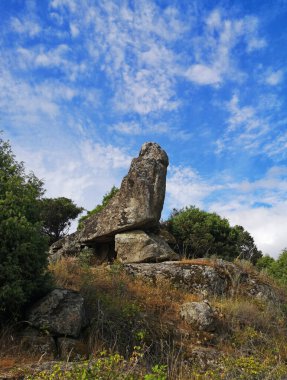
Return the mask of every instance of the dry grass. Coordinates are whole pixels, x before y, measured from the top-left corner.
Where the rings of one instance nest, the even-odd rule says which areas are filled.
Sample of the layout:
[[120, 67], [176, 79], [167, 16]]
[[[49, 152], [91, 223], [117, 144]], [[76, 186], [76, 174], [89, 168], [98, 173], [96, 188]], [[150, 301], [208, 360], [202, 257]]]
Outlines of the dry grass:
[[[275, 305], [271, 306], [261, 301], [237, 297], [208, 299], [217, 310], [221, 323], [221, 328], [214, 334], [198, 332], [181, 320], [179, 313], [182, 303], [201, 300], [200, 296], [172, 287], [169, 282], [163, 280], [154, 285], [128, 275], [118, 263], [108, 266], [88, 267], [75, 258], [65, 258], [50, 266], [57, 286], [78, 290], [84, 295], [88, 308], [88, 314], [92, 322], [83, 339], [89, 348], [89, 352], [96, 357], [104, 350], [111, 353], [118, 352], [127, 358], [132, 355], [135, 346], [140, 346], [148, 367], [155, 363], [168, 364], [169, 378], [173, 380], [204, 379], [204, 377], [196, 377], [192, 364], [186, 359], [195, 347], [199, 346], [209, 350], [215, 348], [229, 358], [236, 358], [246, 355], [256, 355], [266, 361], [270, 355], [277, 358], [275, 364], [287, 361], [286, 328], [286, 319], [284, 313]], [[40, 359], [21, 351], [8, 329], [0, 338], [0, 367], [4, 370]], [[215, 267], [219, 264], [216, 259], [193, 259], [180, 261], [178, 265], [203, 265]], [[244, 263], [238, 263], [244, 271], [256, 278], [258, 271]], [[214, 379], [209, 373], [205, 379]]]

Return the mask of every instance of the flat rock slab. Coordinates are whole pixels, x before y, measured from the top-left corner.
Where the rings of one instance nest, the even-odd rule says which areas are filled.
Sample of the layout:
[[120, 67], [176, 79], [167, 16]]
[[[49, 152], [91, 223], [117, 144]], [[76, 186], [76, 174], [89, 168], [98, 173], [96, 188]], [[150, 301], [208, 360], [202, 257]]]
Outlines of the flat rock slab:
[[65, 289], [54, 289], [54, 290], [38, 302], [30, 309], [27, 319], [30, 325], [42, 331], [47, 331], [53, 336], [63, 336], [78, 337], [82, 328], [87, 324], [85, 313], [83, 297], [77, 292]]
[[215, 268], [207, 266], [194, 265], [190, 264], [184, 264], [180, 262], [166, 262], [162, 263], [151, 263], [129, 264], [125, 264], [124, 267], [127, 272], [128, 273], [143, 279], [149, 280], [156, 284], [160, 284], [161, 280], [168, 280], [174, 286], [194, 293], [206, 295], [221, 295], [227, 293], [229, 286], [229, 280], [223, 275], [217, 272]]
[[120, 262], [125, 263], [135, 263], [156, 262], [160, 262], [170, 260], [177, 260], [178, 256], [161, 237], [154, 234], [148, 234], [140, 230], [128, 232], [117, 234], [115, 237], [115, 250], [117, 254], [117, 258]]

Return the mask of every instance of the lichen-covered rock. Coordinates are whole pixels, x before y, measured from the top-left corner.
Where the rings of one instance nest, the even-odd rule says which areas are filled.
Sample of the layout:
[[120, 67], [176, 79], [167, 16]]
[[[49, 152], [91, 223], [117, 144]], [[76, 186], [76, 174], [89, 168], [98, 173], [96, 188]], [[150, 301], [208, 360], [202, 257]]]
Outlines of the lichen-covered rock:
[[78, 337], [82, 328], [87, 324], [84, 305], [84, 298], [77, 292], [65, 289], [55, 289], [34, 305], [30, 310], [28, 314], [27, 319], [30, 325], [42, 331], [47, 331], [53, 336], [63, 336]]
[[188, 261], [176, 262], [152, 263], [148, 264], [144, 263], [125, 264], [124, 267], [129, 274], [157, 283], [164, 279], [169, 281], [173, 286], [195, 293], [205, 296], [216, 295], [234, 296], [238, 294], [255, 297], [270, 302], [278, 302], [278, 296], [272, 287], [268, 284], [262, 281], [254, 274], [243, 269], [239, 266], [233, 263], [222, 260], [217, 260], [200, 259]]
[[151, 228], [157, 225], [159, 221], [164, 201], [166, 184], [166, 174], [168, 163], [168, 157], [164, 150], [156, 143], [145, 143], [142, 147], [138, 158], [133, 159], [128, 174], [123, 180], [119, 191], [104, 209], [97, 214], [93, 215], [84, 221], [82, 230], [79, 233], [79, 241], [86, 243], [97, 241], [111, 241], [117, 233], [124, 231], [130, 230]]
[[177, 255], [162, 238], [154, 234], [148, 234], [140, 230], [128, 232], [117, 234], [115, 237], [115, 250], [117, 254], [117, 259], [123, 263], [160, 262], [168, 260], [177, 260], [178, 256]]
[[216, 314], [212, 308], [206, 300], [201, 302], [191, 302], [185, 303], [181, 306], [180, 315], [187, 323], [193, 326], [197, 329], [201, 331], [208, 331], [210, 332], [216, 330]]
[[173, 285], [178, 288], [184, 289], [191, 292], [201, 294], [205, 296], [210, 295], [222, 295], [227, 293], [229, 288], [229, 279], [216, 270], [214, 267], [203, 265], [188, 264], [179, 262], [165, 262], [163, 263], [153, 263], [125, 264], [124, 267], [129, 274], [151, 281], [156, 284], [163, 280], [168, 280]]
[[83, 248], [83, 245], [79, 242], [78, 238], [77, 233], [73, 233], [57, 241], [50, 246], [49, 255], [49, 260], [50, 262], [54, 262], [58, 261], [61, 257], [66, 256], [78, 256], [81, 252]]
[[46, 335], [41, 335], [37, 329], [28, 328], [22, 332], [21, 337], [21, 349], [30, 354], [35, 355], [41, 355], [45, 357], [45, 359], [51, 358], [55, 357], [57, 353], [57, 349], [55, 341], [52, 336]]

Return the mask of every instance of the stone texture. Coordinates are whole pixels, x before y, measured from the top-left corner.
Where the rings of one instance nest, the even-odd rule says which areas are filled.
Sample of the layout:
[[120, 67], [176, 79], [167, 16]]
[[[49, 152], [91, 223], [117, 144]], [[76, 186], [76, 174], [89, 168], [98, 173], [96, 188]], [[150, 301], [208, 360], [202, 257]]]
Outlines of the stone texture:
[[181, 306], [180, 315], [187, 323], [191, 325], [195, 328], [201, 331], [214, 331], [216, 328], [216, 315], [212, 308], [206, 300], [201, 302], [190, 302], [186, 303]]
[[148, 234], [140, 230], [128, 232], [117, 234], [115, 237], [115, 250], [117, 254], [117, 259], [123, 263], [129, 263], [160, 262], [170, 260], [177, 260], [178, 256], [177, 255], [162, 238], [154, 234]]
[[78, 256], [83, 248], [82, 244], [79, 242], [78, 238], [77, 233], [73, 233], [69, 235], [52, 244], [50, 247], [49, 254], [49, 261], [51, 262], [55, 262], [61, 258], [63, 256]]
[[159, 283], [163, 280], [167, 280], [175, 287], [206, 296], [209, 295], [222, 295], [227, 293], [229, 289], [229, 279], [224, 275], [217, 271], [214, 267], [203, 265], [188, 264], [180, 262], [166, 262], [162, 263], [153, 263], [125, 264], [124, 267], [127, 272], [137, 277], [151, 281], [155, 284]]
[[77, 292], [65, 289], [55, 289], [42, 299], [31, 308], [28, 314], [27, 321], [34, 327], [42, 331], [46, 331], [55, 336], [65, 336], [78, 337], [82, 328], [86, 325], [86, 320], [83, 297]]
[[109, 241], [113, 239], [116, 234], [123, 231], [139, 229], [148, 229], [158, 225], [164, 201], [166, 184], [166, 174], [168, 163], [168, 157], [164, 150], [156, 143], [145, 143], [142, 147], [138, 158], [133, 159], [128, 174], [123, 180], [119, 191], [104, 209], [100, 213], [93, 215], [85, 221], [82, 229], [79, 233], [78, 240], [84, 243], [88, 243], [98, 241]]
[[233, 263], [222, 260], [217, 260], [199, 259], [188, 262], [169, 262], [153, 264], [154, 263], [125, 264], [124, 267], [126, 271], [132, 275], [151, 281], [156, 284], [163, 280], [167, 280], [176, 287], [184, 289], [193, 293], [203, 295], [204, 297], [212, 295], [236, 296], [238, 294], [254, 297], [265, 301], [277, 303], [280, 297], [270, 285], [259, 280], [256, 275], [252, 276], [252, 272], [248, 272]]
[[52, 336], [46, 335], [41, 335], [37, 329], [28, 328], [22, 332], [21, 337], [21, 349], [30, 354], [35, 355], [43, 355], [46, 359], [55, 357], [57, 353], [56, 345], [54, 340]]

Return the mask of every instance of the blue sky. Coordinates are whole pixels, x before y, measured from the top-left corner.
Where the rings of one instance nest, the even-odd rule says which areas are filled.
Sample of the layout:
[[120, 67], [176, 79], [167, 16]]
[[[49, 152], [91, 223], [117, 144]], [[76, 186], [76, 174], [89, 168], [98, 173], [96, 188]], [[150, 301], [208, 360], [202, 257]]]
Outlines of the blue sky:
[[88, 209], [93, 208], [114, 184], [119, 186], [122, 178], [127, 172], [131, 158], [138, 155], [141, 144], [147, 141], [157, 141], [167, 152], [170, 159], [166, 199], [163, 216], [167, 217], [172, 208], [194, 205], [228, 218], [232, 224], [241, 224], [253, 235], [258, 246], [263, 252], [276, 256], [287, 246], [287, 98], [286, 90], [287, 32], [286, 22], [287, 0], [206, 1], [202, 0], [163, 1], [57, 0], [0, 0], [1, 23], [0, 28], [0, 129], [10, 141], [18, 159], [25, 161], [27, 169], [44, 179], [48, 196], [67, 196]]

